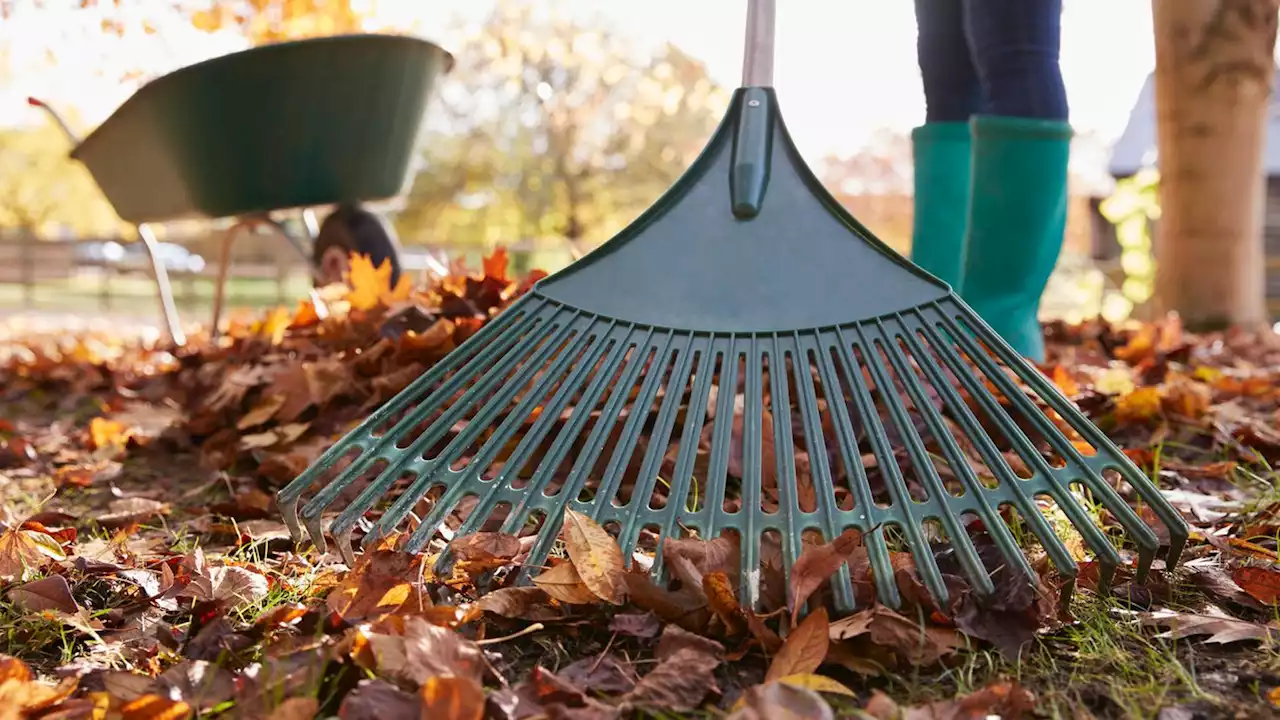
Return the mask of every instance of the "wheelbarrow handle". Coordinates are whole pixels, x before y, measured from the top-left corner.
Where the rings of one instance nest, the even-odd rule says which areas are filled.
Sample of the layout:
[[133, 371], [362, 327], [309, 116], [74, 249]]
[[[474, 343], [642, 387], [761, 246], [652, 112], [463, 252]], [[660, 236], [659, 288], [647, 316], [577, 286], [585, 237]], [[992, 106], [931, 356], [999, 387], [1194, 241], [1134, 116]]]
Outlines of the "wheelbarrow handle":
[[28, 105], [44, 110], [57, 124], [68, 139], [73, 145], [77, 145], [81, 142], [79, 136], [68, 126], [59, 113], [46, 103], [38, 98], [32, 97], [28, 97], [27, 101]]

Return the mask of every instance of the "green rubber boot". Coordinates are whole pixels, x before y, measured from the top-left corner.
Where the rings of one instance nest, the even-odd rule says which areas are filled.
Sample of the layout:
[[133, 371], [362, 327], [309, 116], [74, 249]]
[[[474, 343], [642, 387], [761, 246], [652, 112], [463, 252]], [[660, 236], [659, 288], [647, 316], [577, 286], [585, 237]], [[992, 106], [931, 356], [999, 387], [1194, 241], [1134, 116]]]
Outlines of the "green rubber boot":
[[914, 174], [913, 234], [910, 258], [913, 262], [959, 291], [961, 277], [966, 214], [970, 197], [970, 167], [971, 149], [969, 124], [965, 122], [929, 123], [914, 129], [912, 133]]
[[1072, 130], [1068, 123], [1044, 120], [976, 115], [971, 121], [973, 190], [970, 205], [960, 294], [965, 301], [1020, 354], [1036, 362], [1044, 360], [1043, 332], [1037, 318], [1042, 293], [1057, 261], [1063, 241], [1067, 207], [1067, 167]]

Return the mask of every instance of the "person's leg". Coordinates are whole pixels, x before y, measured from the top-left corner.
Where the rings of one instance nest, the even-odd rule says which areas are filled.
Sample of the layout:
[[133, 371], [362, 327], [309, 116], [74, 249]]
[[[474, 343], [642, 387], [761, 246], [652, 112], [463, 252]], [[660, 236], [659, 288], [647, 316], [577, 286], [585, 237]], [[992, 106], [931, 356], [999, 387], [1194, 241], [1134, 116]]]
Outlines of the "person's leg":
[[1059, 64], [1061, 0], [966, 0], [965, 26], [982, 87], [985, 113], [972, 117], [972, 189], [960, 295], [1020, 354], [1039, 361], [1044, 355], [1042, 330], [1037, 317], [1041, 296], [1061, 251], [1067, 208], [1067, 165], [1071, 138], [1066, 95]]
[[965, 37], [961, 0], [915, 0], [918, 35], [917, 47], [926, 104], [926, 122], [912, 131], [914, 178], [912, 261], [954, 287], [959, 284], [963, 255], [964, 226], [969, 194], [970, 170], [970, 145], [969, 118], [980, 109], [981, 88]]

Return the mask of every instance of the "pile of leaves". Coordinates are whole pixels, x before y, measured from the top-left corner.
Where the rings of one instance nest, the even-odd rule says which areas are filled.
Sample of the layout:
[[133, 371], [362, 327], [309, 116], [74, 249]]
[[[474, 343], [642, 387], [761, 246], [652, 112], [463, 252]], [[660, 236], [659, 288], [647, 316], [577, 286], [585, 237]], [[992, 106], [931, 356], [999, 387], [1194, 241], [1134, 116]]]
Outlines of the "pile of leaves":
[[[571, 509], [538, 530], [557, 538], [547, 563], [527, 562], [538, 533], [481, 530], [407, 554], [405, 533], [386, 537], [347, 567], [338, 556], [291, 542], [271, 496], [338, 437], [456, 347], [537, 280], [510, 278], [501, 251], [472, 273], [462, 266], [430, 285], [389, 284], [389, 271], [356, 256], [347, 284], [319, 290], [296, 306], [235, 320], [221, 338], [200, 337], [183, 349], [98, 335], [35, 337], [5, 350], [0, 381], [0, 718], [453, 718], [796, 717], [947, 718], [1067, 716], [1187, 718], [1261, 714], [1280, 701], [1275, 613], [1280, 590], [1280, 493], [1271, 467], [1280, 454], [1280, 340], [1270, 334], [1191, 335], [1172, 317], [1151, 325], [1050, 325], [1046, 374], [1156, 480], [1194, 529], [1182, 568], [1168, 573], [1160, 562], [1145, 585], [1135, 584], [1132, 561], [1120, 568], [1114, 593], [1103, 594], [1077, 534], [1067, 545], [1081, 565], [1072, 606], [1058, 607], [1059, 576], [1030, 532], [1019, 532], [1038, 576], [1029, 579], [1007, 568], [980, 521], [967, 529], [996, 586], [995, 595], [981, 599], [965, 585], [945, 537], [930, 543], [953, 597], [941, 606], [923, 589], [912, 553], [892, 548], [893, 578], [877, 579], [858, 531], [806, 543], [788, 578], [781, 573], [781, 545], [766, 540], [755, 551], [763, 566], [742, 568], [742, 550], [732, 536], [660, 538], [665, 574], [652, 576], [653, 548], [626, 556], [610, 531]], [[855, 610], [835, 611], [832, 577], [847, 571], [855, 591]], [[896, 610], [877, 604], [876, 581], [895, 583], [904, 603]], [[744, 572], [757, 573], [761, 602], [751, 607], [740, 596]], [[1094, 519], [1109, 532], [1117, 521], [1102, 509]], [[1046, 518], [1066, 529], [1060, 510], [1045, 506]]]

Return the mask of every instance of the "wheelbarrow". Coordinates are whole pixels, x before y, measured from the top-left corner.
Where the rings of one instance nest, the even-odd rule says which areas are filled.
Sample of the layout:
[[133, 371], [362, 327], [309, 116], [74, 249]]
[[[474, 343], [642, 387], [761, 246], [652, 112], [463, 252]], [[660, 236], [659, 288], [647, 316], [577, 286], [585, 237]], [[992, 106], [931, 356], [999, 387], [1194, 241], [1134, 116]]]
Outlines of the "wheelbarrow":
[[[395, 35], [355, 34], [291, 41], [249, 49], [190, 65], [146, 83], [89, 135], [80, 139], [47, 103], [31, 97], [29, 103], [48, 112], [75, 145], [69, 157], [84, 164], [120, 218], [134, 225], [150, 256], [168, 334], [175, 345], [185, 344], [167, 273], [151, 225], [178, 220], [236, 218], [222, 236], [211, 331], [218, 333], [232, 242], [242, 230], [266, 228], [285, 237], [308, 260], [315, 279], [326, 258], [336, 251], [370, 254], [375, 263], [388, 258], [398, 275], [398, 248], [389, 226], [360, 204], [394, 198], [404, 191], [410, 162], [430, 95], [439, 77], [453, 68], [453, 57], [439, 46], [420, 39]], [[287, 231], [274, 214], [287, 211], [302, 211], [305, 239]], [[316, 223], [313, 207], [339, 206], [322, 227]]]

